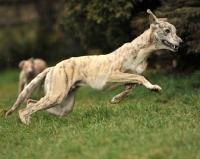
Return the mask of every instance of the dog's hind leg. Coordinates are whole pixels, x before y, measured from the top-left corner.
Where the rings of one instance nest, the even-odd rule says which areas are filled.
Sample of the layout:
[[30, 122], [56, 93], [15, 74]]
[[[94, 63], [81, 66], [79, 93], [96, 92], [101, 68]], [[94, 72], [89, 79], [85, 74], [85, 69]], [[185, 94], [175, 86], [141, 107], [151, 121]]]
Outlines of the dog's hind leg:
[[[76, 93], [78, 89], [78, 87], [77, 87], [74, 89], [69, 91], [68, 95], [67, 96], [62, 102], [60, 105], [47, 109], [45, 111], [50, 114], [58, 116], [64, 116], [70, 113], [73, 109], [75, 98]], [[27, 106], [26, 106], [27, 108], [31, 107], [37, 103], [38, 102], [37, 100], [29, 99], [27, 102]]]
[[[60, 105], [67, 96], [68, 93], [70, 88], [71, 83], [68, 80], [68, 76], [64, 71], [64, 67], [63, 69], [62, 65], [58, 65], [58, 67], [54, 69], [50, 70], [52, 71], [48, 73], [52, 74], [51, 75], [51, 81], [49, 87], [49, 91], [46, 95], [33, 105], [24, 109], [19, 111], [19, 115], [22, 122], [26, 124], [28, 124], [30, 119], [30, 116], [34, 113], [40, 110], [44, 110]], [[59, 83], [58, 81], [59, 79]]]
[[27, 107], [26, 105], [27, 108], [32, 106], [38, 102], [37, 100], [29, 99], [27, 101]]
[[39, 94], [42, 92], [44, 80], [44, 78], [38, 85], [35, 89], [35, 91], [38, 95]]
[[132, 91], [136, 86], [136, 84], [125, 84], [125, 89], [120, 93], [112, 98], [111, 102], [112, 104], [116, 104], [120, 102], [122, 100], [130, 95]]
[[75, 98], [76, 93], [78, 89], [78, 87], [77, 87], [73, 89], [69, 91], [69, 92], [67, 96], [62, 102], [61, 104], [55, 107], [53, 107], [49, 109], [45, 110], [47, 112], [53, 115], [62, 116], [64, 116], [70, 113], [73, 109]]
[[55, 96], [47, 95], [39, 100], [39, 101], [35, 103], [35, 104], [28, 107], [24, 109], [19, 111], [19, 115], [22, 122], [26, 124], [28, 124], [30, 121], [30, 116], [34, 113], [40, 110], [45, 110], [47, 109], [55, 106], [60, 105], [65, 97], [63, 94], [58, 94], [60, 95], [53, 95]]

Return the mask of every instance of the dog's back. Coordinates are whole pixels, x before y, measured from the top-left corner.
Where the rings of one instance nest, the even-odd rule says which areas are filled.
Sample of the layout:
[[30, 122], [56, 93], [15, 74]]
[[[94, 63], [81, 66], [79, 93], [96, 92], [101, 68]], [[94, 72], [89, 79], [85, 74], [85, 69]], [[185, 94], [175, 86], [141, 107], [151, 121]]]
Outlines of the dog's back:
[[47, 65], [45, 61], [41, 59], [34, 59], [34, 63], [33, 67], [35, 76], [36, 76], [40, 73], [45, 69], [47, 68]]

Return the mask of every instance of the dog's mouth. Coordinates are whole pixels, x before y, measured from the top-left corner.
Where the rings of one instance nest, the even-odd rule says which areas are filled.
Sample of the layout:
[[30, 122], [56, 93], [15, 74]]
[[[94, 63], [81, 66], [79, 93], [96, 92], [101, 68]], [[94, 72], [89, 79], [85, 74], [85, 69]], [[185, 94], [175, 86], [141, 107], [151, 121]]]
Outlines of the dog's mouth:
[[162, 43], [166, 46], [176, 51], [178, 50], [179, 46], [175, 45], [174, 45], [171, 43], [165, 40], [162, 40]]

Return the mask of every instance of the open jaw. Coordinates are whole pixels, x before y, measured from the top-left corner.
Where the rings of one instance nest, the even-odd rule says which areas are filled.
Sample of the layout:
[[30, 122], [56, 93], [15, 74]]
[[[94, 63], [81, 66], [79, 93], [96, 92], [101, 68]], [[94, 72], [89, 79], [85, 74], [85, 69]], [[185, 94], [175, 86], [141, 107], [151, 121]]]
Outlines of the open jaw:
[[162, 40], [162, 43], [166, 46], [172, 49], [177, 51], [179, 47], [177, 45], [173, 45], [173, 44], [165, 40]]

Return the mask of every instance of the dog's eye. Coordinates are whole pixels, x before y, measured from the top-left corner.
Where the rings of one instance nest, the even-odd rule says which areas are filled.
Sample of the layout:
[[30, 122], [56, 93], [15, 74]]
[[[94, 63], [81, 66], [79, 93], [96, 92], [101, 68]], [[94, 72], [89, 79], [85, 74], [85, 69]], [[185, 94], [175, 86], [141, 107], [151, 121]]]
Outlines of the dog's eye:
[[166, 34], [167, 33], [170, 33], [170, 30], [169, 29], [165, 29]]

